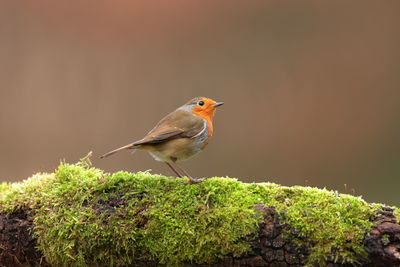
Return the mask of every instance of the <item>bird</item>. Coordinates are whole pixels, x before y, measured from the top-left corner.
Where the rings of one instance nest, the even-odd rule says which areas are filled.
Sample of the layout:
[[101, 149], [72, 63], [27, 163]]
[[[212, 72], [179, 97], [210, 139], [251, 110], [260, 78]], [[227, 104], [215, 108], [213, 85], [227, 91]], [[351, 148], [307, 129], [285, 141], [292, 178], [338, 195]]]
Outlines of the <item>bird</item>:
[[99, 158], [104, 158], [114, 154], [119, 151], [127, 149], [135, 149], [147, 151], [155, 160], [166, 163], [171, 170], [179, 177], [189, 177], [187, 184], [201, 183], [202, 181], [191, 176], [180, 166], [177, 163], [188, 159], [202, 151], [208, 144], [213, 134], [213, 119], [215, 115], [217, 107], [221, 106], [225, 102], [218, 102], [206, 97], [195, 97], [166, 116], [158, 122], [154, 128], [150, 131], [141, 139], [106, 153]]

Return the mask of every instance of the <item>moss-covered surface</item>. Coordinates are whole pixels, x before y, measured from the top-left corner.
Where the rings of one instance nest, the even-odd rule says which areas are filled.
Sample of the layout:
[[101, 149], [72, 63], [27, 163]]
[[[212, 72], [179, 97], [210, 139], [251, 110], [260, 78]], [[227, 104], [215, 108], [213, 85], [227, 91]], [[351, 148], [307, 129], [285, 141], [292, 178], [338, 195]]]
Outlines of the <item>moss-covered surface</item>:
[[297, 238], [304, 238], [310, 245], [309, 264], [325, 262], [329, 254], [342, 263], [352, 263], [365, 252], [361, 241], [372, 226], [370, 219], [380, 204], [368, 204], [360, 198], [322, 189], [296, 186], [288, 187], [270, 183], [248, 184], [229, 178], [212, 177], [199, 184], [184, 185], [186, 178], [178, 179], [143, 172], [135, 173], [121, 172], [109, 174], [90, 166], [86, 160], [75, 165], [62, 163], [53, 174], [38, 174], [20, 183], [4, 183], [0, 185], [0, 213], [22, 210], [34, 212], [34, 233], [38, 240], [39, 247], [48, 262], [56, 266], [85, 266], [102, 265], [107, 266], [128, 265], [140, 260], [152, 260], [169, 265], [180, 265], [184, 262], [211, 263], [228, 255], [240, 256], [250, 251], [249, 239], [256, 234], [262, 218], [253, 206], [261, 203], [268, 207], [273, 205], [280, 214], [280, 220], [291, 226], [291, 231], [286, 233], [289, 237], [295, 231]]

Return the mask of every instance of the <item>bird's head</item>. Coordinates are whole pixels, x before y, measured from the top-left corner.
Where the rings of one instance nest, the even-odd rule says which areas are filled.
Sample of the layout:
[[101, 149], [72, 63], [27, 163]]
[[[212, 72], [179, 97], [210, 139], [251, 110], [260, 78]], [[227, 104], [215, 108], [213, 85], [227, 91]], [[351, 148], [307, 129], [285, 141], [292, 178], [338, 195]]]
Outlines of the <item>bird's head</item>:
[[183, 107], [184, 109], [189, 111], [208, 120], [212, 120], [215, 114], [216, 108], [224, 104], [223, 102], [217, 102], [209, 98], [203, 97], [197, 97], [187, 102]]

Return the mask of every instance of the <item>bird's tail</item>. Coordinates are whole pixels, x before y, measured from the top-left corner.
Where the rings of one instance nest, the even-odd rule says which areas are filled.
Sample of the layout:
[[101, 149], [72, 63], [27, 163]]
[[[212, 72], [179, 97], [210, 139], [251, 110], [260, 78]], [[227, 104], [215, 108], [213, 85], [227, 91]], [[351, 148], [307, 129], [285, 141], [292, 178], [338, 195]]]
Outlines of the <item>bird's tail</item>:
[[136, 147], [137, 146], [133, 143], [126, 145], [122, 147], [116, 149], [106, 153], [99, 158], [104, 158], [114, 154], [119, 151], [125, 149], [131, 149]]

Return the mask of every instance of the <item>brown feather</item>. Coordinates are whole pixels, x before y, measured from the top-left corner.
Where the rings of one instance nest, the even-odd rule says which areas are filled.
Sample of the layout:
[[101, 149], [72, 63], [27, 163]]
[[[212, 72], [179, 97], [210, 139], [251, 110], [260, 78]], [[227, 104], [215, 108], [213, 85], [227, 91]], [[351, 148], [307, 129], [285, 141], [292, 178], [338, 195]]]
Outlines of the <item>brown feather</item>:
[[122, 147], [116, 149], [106, 153], [99, 158], [104, 158], [116, 153], [117, 152], [121, 150], [126, 149], [134, 148], [136, 146], [133, 144], [130, 144], [126, 145]]
[[190, 138], [194, 136], [202, 130], [204, 126], [204, 122], [201, 117], [197, 116], [190, 112], [185, 110], [177, 109], [162, 119], [144, 138], [134, 143], [134, 144], [139, 145], [150, 144], [154, 144], [167, 141], [174, 139], [181, 138]]
[[204, 120], [198, 116], [193, 114], [192, 112], [181, 109], [178, 109], [173, 112], [169, 114], [165, 117], [142, 139], [122, 147], [118, 148], [107, 153], [101, 156], [100, 158], [104, 158], [114, 154], [119, 151], [125, 149], [129, 149], [136, 148], [140, 149], [141, 146], [150, 146], [166, 142], [174, 139], [183, 138], [190, 138], [194, 136], [203, 130], [204, 124]]

